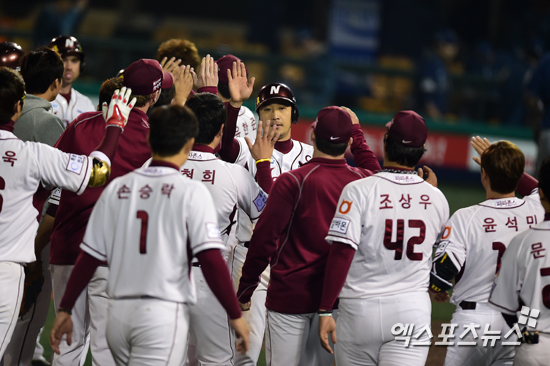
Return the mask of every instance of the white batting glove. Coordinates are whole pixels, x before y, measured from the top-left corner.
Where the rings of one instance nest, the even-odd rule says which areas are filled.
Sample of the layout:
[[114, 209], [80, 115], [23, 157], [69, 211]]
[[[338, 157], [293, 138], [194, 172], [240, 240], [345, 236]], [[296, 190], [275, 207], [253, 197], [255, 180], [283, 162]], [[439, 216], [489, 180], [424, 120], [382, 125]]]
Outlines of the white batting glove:
[[103, 115], [106, 122], [107, 126], [117, 126], [123, 130], [127, 122], [131, 110], [136, 102], [135, 96], [128, 104], [128, 101], [131, 95], [131, 88], [122, 87], [120, 91], [117, 89], [113, 94], [110, 104], [108, 106], [105, 101], [102, 106]]

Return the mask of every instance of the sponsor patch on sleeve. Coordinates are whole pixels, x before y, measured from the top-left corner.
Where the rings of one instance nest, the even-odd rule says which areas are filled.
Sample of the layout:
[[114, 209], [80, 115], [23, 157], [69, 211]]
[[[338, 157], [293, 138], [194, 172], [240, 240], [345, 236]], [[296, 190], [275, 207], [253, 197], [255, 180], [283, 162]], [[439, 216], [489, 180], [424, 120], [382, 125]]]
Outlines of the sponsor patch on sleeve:
[[348, 230], [350, 222], [350, 220], [341, 218], [334, 218], [331, 223], [329, 230], [330, 231], [332, 231], [337, 232], [342, 234], [346, 234]]
[[219, 229], [216, 223], [205, 223], [206, 227], [207, 237], [211, 239], [220, 239], [221, 237]]
[[264, 208], [266, 204], [268, 198], [266, 193], [261, 190], [257, 196], [254, 200], [253, 202], [259, 212], [261, 212]]
[[82, 173], [83, 166], [86, 158], [83, 156], [74, 154], [70, 154], [69, 161], [66, 170], [75, 173], [79, 175]]

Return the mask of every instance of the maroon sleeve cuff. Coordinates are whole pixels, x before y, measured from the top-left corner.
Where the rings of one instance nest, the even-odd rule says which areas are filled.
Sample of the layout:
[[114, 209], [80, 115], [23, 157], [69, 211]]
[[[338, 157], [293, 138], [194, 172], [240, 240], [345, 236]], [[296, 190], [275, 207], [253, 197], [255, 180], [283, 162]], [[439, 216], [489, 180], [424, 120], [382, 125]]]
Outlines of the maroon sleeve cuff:
[[220, 252], [218, 249], [211, 249], [209, 250], [202, 251], [196, 256], [201, 266], [206, 282], [216, 297], [227, 312], [230, 319], [236, 319], [241, 317], [241, 311], [235, 294], [227, 265]]
[[107, 126], [103, 139], [99, 145], [95, 150], [104, 153], [112, 162], [115, 156], [118, 146], [119, 139], [122, 133], [122, 129], [116, 126]]
[[206, 87], [202, 87], [197, 90], [197, 93], [209, 93], [217, 95], [218, 94], [218, 90], [217, 86], [204, 86]]
[[327, 261], [321, 301], [319, 308], [325, 310], [332, 310], [339, 294], [343, 288], [355, 251], [352, 247], [346, 244], [338, 242], [334, 242], [331, 247]]
[[65, 292], [61, 301], [59, 307], [64, 309], [71, 310], [74, 306], [77, 299], [92, 278], [95, 271], [102, 262], [83, 251], [81, 251], [77, 259], [74, 267], [72, 271], [66, 287]]
[[273, 186], [273, 181], [271, 173], [270, 162], [266, 161], [263, 161], [255, 165], [257, 168], [256, 177], [255, 177], [258, 184], [262, 189], [265, 193], [269, 194], [271, 190], [272, 184]]
[[225, 104], [227, 113], [227, 116], [223, 134], [221, 144], [221, 148], [219, 152], [219, 155], [221, 159], [227, 162], [234, 163], [237, 159], [240, 149], [240, 145], [235, 139], [236, 128], [238, 116], [239, 116], [240, 108], [235, 108], [230, 105], [227, 101]]
[[521, 178], [518, 184], [517, 191], [522, 197], [524, 197], [530, 195], [534, 189], [538, 187], [538, 181], [527, 173], [524, 173]]
[[378, 160], [373, 152], [368, 145], [365, 139], [364, 134], [359, 124], [352, 125], [352, 132], [353, 142], [350, 148], [354, 158], [355, 164], [358, 167], [369, 170], [375, 173], [381, 170]]

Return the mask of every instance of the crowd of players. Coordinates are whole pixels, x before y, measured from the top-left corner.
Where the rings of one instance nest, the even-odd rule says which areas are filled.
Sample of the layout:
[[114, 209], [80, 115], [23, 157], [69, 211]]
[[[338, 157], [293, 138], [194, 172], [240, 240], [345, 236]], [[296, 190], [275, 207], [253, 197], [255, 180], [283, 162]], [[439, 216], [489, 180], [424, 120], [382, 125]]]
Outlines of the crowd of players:
[[[423, 118], [413, 111], [399, 111], [387, 125], [383, 157], [376, 157], [369, 148], [354, 111], [332, 105], [319, 111], [311, 132], [311, 145], [291, 139], [292, 124], [298, 122], [299, 110], [291, 89], [280, 82], [263, 86], [255, 99], [259, 123], [242, 103], [252, 95], [254, 80], [241, 60], [231, 55], [199, 58], [196, 47], [187, 40], [171, 40], [159, 45], [158, 60], [139, 59], [102, 84], [98, 107], [72, 87], [84, 66], [84, 51], [75, 37], [59, 36], [46, 47], [25, 53], [16, 43], [3, 43], [0, 52], [0, 356], [4, 365], [48, 364], [38, 341], [52, 295], [57, 316], [50, 337], [55, 365], [82, 365], [90, 347], [93, 365], [256, 365], [264, 341], [267, 365], [425, 365], [429, 347], [410, 346], [395, 336], [395, 324], [412, 324], [406, 336], [430, 345], [431, 301], [447, 301], [455, 280], [451, 302], [458, 306], [452, 320], [456, 334], [465, 334], [474, 322], [485, 331], [508, 333], [520, 324], [527, 324], [514, 335], [519, 347], [501, 343], [485, 348], [476, 333], [460, 338], [474, 343], [468, 348], [449, 343], [445, 365], [512, 364], [545, 365], [550, 355], [550, 266], [546, 250], [550, 248], [550, 158], [542, 164], [538, 181], [524, 173], [525, 158], [514, 143], [473, 138], [487, 200], [449, 216], [449, 206], [430, 167], [416, 168], [425, 150], [428, 131]], [[538, 310], [536, 324], [517, 319], [523, 306]], [[356, 167], [349, 166], [343, 156], [350, 147]]]

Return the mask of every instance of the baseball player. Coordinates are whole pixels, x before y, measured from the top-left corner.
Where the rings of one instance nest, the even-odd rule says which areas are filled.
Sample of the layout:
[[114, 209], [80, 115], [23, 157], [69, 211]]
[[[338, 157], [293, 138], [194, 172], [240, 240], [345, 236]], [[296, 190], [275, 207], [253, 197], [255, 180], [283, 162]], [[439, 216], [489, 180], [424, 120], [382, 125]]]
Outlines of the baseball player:
[[[489, 306], [501, 312], [511, 328], [518, 320], [516, 313], [528, 306], [527, 313], [520, 311], [525, 316], [532, 316], [536, 321], [535, 325], [529, 319], [523, 333], [523, 344], [516, 348], [514, 364], [538, 366], [547, 364], [550, 357], [550, 286], [550, 260], [548, 255], [550, 248], [550, 201], [546, 192], [550, 192], [550, 157], [541, 164], [539, 172], [539, 189], [540, 201], [545, 211], [544, 221], [514, 237], [503, 256], [501, 262], [501, 267], [492, 290], [489, 300]], [[508, 322], [510, 318], [514, 319]]]
[[21, 58], [23, 57], [24, 53], [22, 47], [18, 44], [14, 42], [5, 41], [0, 43], [0, 66], [4, 66], [15, 70], [20, 71]]
[[59, 36], [51, 40], [48, 46], [60, 54], [63, 59], [64, 71], [60, 90], [58, 95], [52, 103], [53, 113], [57, 115], [63, 122], [65, 127], [72, 121], [82, 113], [96, 111], [95, 107], [90, 99], [73, 88], [72, 85], [79, 76], [85, 65], [85, 55], [79, 42], [75, 37], [69, 36]]
[[[267, 196], [243, 167], [220, 160], [214, 154], [214, 150], [220, 143], [226, 118], [225, 105], [218, 96], [208, 93], [199, 93], [191, 97], [186, 104], [199, 120], [199, 133], [188, 159], [181, 169], [183, 176], [203, 183], [209, 191], [216, 204], [217, 218], [226, 252], [231, 250], [238, 235], [240, 215], [245, 215], [248, 221], [255, 222], [265, 207]], [[197, 303], [190, 306], [190, 343], [195, 346], [196, 357], [199, 363], [205, 365], [233, 365], [234, 349], [227, 316], [225, 312], [210, 289], [203, 285], [205, 281], [200, 264], [193, 260], [192, 278], [197, 290]], [[278, 135], [266, 128], [262, 141], [266, 144], [262, 156], [266, 160], [271, 154]], [[270, 176], [270, 169], [262, 169], [261, 172]]]
[[[352, 143], [353, 124], [359, 126], [359, 121], [353, 112], [337, 107], [326, 107], [319, 112], [311, 136], [314, 146], [313, 158], [303, 166], [279, 176], [272, 189], [264, 214], [260, 217], [251, 240], [237, 294], [241, 303], [248, 303], [263, 271], [271, 263], [270, 283], [267, 292], [267, 323], [266, 356], [268, 365], [333, 365], [334, 358], [323, 350], [317, 340], [318, 318], [316, 314], [319, 306], [327, 255], [330, 247], [325, 240], [338, 198], [345, 185], [352, 181], [372, 175], [372, 171], [348, 166], [344, 158], [345, 151]], [[363, 147], [369, 149], [362, 139]]]
[[[342, 192], [326, 240], [332, 244], [328, 257], [320, 306], [319, 335], [324, 348], [333, 353], [328, 341], [328, 334], [332, 332], [332, 341], [336, 343], [334, 351], [337, 365], [373, 365], [380, 364], [425, 365], [429, 347], [406, 347], [404, 342], [395, 340], [391, 327], [397, 323], [414, 324], [414, 337], [420, 341], [429, 341], [428, 334], [422, 334], [422, 327], [430, 326], [431, 304], [428, 291], [432, 246], [449, 216], [448, 203], [441, 191], [424, 181], [413, 169], [423, 155], [427, 132], [424, 119], [413, 111], [401, 111], [387, 124], [388, 130], [384, 138], [384, 161], [382, 170], [368, 179], [360, 180], [348, 184]], [[330, 312], [339, 297], [337, 326]]]
[[[518, 234], [543, 220], [544, 212], [540, 203], [536, 180], [524, 173], [525, 158], [520, 149], [515, 145], [507, 141], [501, 141], [491, 144], [486, 140], [478, 137], [472, 139], [472, 145], [480, 155], [476, 160], [481, 165], [481, 180], [486, 192], [487, 200], [479, 204], [458, 210], [447, 223], [437, 246], [430, 278], [431, 290], [435, 292], [444, 292], [452, 287], [452, 279], [456, 279], [451, 301], [457, 308], [452, 318], [452, 324], [458, 324], [455, 332], [466, 342], [475, 342], [478, 336], [466, 328], [471, 322], [481, 326], [479, 332], [502, 331], [505, 335], [509, 329], [500, 313], [487, 305], [495, 274], [500, 270], [502, 257], [511, 240]], [[500, 341], [493, 347], [483, 346], [480, 339], [474, 347], [462, 347], [455, 344], [447, 347], [445, 365], [512, 363], [515, 347], [503, 345]], [[516, 189], [524, 198], [518, 199], [515, 193]]]
[[[87, 187], [98, 187], [106, 183], [109, 177], [111, 161], [114, 157], [121, 132], [123, 130], [134, 101], [128, 103], [130, 91], [122, 90], [119, 97], [118, 90], [113, 96], [113, 101], [106, 114], [107, 130], [103, 121], [104, 138], [99, 145], [89, 156], [65, 153], [41, 143], [20, 141], [13, 133], [14, 126], [21, 115], [25, 97], [25, 83], [16, 71], [0, 66], [0, 99], [2, 103], [0, 109], [0, 152], [2, 159], [0, 166], [0, 330], [0, 359], [9, 344], [21, 303], [24, 277], [23, 264], [34, 262], [36, 258], [34, 244], [34, 238], [38, 224], [36, 220], [38, 212], [32, 205], [32, 197], [40, 184], [52, 187], [58, 186], [81, 195]], [[37, 248], [39, 254], [42, 248]]]
[[[242, 61], [233, 55], [224, 55], [215, 62], [219, 68], [218, 77], [219, 75], [218, 90], [218, 94], [224, 103], [230, 101], [231, 97], [229, 89], [229, 81], [227, 76], [228, 70], [232, 70], [233, 63], [242, 62]], [[248, 137], [253, 142], [256, 135], [256, 123], [254, 114], [245, 106], [241, 106], [238, 117], [235, 133], [235, 137]], [[246, 68], [246, 75], [248, 79], [248, 71]]]
[[149, 140], [154, 158], [149, 167], [138, 169], [113, 181], [104, 191], [94, 208], [81, 247], [82, 251], [77, 261], [58, 311], [51, 335], [52, 348], [58, 353], [62, 334], [67, 334], [67, 343], [71, 342], [72, 325], [71, 308], [99, 265], [106, 261], [110, 269], [107, 292], [110, 298], [108, 315], [107, 340], [117, 365], [182, 365], [186, 351], [188, 331], [191, 324], [189, 307], [197, 301], [195, 283], [189, 279], [192, 257], [197, 258], [206, 282], [227, 312], [232, 326], [244, 341], [239, 346], [245, 351], [248, 341], [248, 330], [233, 292], [229, 273], [222, 255], [224, 245], [219, 232], [213, 200], [204, 184], [187, 179], [178, 170], [186, 161], [198, 132], [198, 120], [188, 108], [180, 106], [166, 106], [156, 109], [151, 116], [151, 130]]
[[[126, 133], [122, 136], [118, 152], [113, 162], [111, 178], [115, 178], [142, 166], [150, 157], [150, 150], [147, 140], [149, 125], [146, 112], [157, 100], [161, 88], [167, 88], [174, 82], [170, 74], [162, 71], [160, 64], [156, 60], [142, 59], [131, 64], [125, 71], [123, 83], [126, 87], [131, 87], [137, 102], [129, 117]], [[51, 216], [55, 216], [53, 231], [51, 237], [51, 246], [50, 261], [52, 276], [54, 304], [58, 307], [72, 269], [80, 251], [78, 246], [82, 241], [87, 222], [92, 209], [103, 189], [96, 189], [77, 197], [70, 192], [63, 191], [58, 208], [48, 212]], [[100, 266], [88, 286], [88, 290], [78, 297], [73, 313], [73, 319], [75, 328], [73, 341], [70, 346], [64, 343], [60, 347], [60, 355], [54, 355], [53, 365], [75, 365], [84, 350], [84, 341], [88, 333], [92, 336], [90, 345], [94, 364], [105, 365], [115, 364], [105, 340], [106, 312], [108, 298], [105, 292], [108, 270], [107, 266]], [[98, 127], [102, 117], [100, 112], [81, 114], [75, 122], [70, 124], [55, 146], [66, 152], [88, 152], [98, 138]]]

